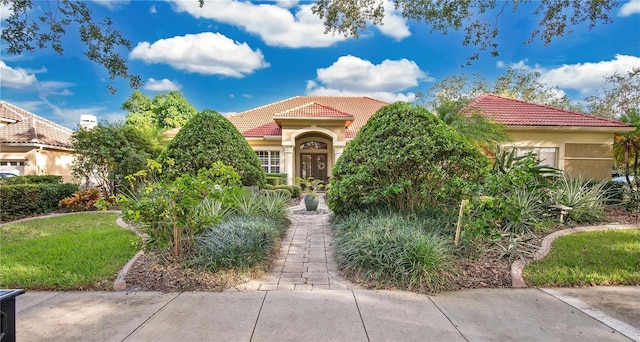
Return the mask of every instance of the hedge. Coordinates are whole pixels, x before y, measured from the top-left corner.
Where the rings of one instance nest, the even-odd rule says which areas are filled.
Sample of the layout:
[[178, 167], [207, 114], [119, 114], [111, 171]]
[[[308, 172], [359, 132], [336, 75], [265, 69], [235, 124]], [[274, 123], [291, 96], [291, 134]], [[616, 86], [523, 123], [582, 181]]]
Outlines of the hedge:
[[[0, 197], [0, 221], [7, 221], [14, 220], [30, 216], [52, 212], [57, 210], [59, 201], [74, 194], [79, 188], [77, 184], [67, 183], [38, 183], [32, 184], [0, 185], [0, 193], [3, 193]], [[11, 177], [15, 179], [20, 177]]]
[[62, 183], [62, 176], [52, 175], [24, 175], [26, 176], [10, 177], [0, 179], [0, 184], [3, 185], [32, 184], [57, 184]]

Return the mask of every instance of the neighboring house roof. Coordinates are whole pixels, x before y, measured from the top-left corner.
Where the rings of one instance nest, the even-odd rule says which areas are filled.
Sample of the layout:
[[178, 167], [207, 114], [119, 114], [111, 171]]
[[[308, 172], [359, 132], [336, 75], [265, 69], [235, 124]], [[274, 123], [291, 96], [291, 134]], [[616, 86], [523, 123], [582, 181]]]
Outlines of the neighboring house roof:
[[334, 118], [352, 122], [347, 129], [346, 138], [353, 138], [359, 130], [375, 112], [388, 103], [366, 97], [328, 96], [298, 96], [243, 112], [228, 116], [229, 121], [246, 137], [253, 137], [276, 136], [281, 135], [280, 127], [274, 122], [274, 118]]
[[0, 101], [0, 120], [4, 121], [7, 125], [0, 127], [0, 143], [29, 144], [34, 144], [68, 148], [70, 145], [70, 139], [73, 131], [67, 128], [29, 112], [5, 101]]
[[634, 125], [613, 120], [572, 111], [547, 106], [504, 97], [492, 94], [483, 94], [472, 101], [469, 106], [469, 110], [480, 110], [480, 114], [490, 117], [497, 122], [509, 126], [527, 126], [574, 127], [631, 127]]

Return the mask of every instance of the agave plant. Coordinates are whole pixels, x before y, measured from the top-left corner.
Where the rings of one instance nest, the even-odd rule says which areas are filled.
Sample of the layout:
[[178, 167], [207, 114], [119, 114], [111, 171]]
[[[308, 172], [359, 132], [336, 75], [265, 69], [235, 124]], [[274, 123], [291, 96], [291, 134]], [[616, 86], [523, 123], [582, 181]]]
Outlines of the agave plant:
[[550, 194], [551, 200], [554, 204], [564, 205], [573, 208], [568, 212], [568, 217], [572, 220], [579, 223], [584, 222], [596, 222], [605, 220], [604, 210], [607, 204], [610, 200], [611, 193], [606, 190], [607, 179], [599, 182], [585, 181], [580, 177], [570, 178], [565, 176], [559, 178], [556, 183]]
[[517, 189], [510, 194], [506, 202], [506, 210], [507, 216], [503, 218], [505, 221], [502, 227], [504, 231], [508, 233], [522, 235], [526, 234], [535, 235], [533, 230], [537, 223], [541, 221], [546, 211], [541, 199], [541, 195], [539, 191], [529, 191], [522, 189]]

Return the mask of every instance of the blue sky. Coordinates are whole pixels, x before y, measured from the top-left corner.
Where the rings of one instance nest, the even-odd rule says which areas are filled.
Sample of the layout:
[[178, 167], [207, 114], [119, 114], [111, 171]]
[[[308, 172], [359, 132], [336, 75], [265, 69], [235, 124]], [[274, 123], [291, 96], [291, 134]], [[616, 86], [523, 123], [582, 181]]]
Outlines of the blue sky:
[[[222, 113], [238, 112], [299, 95], [348, 95], [369, 96], [385, 101], [412, 100], [416, 91], [424, 91], [436, 82], [450, 75], [477, 73], [490, 80], [504, 73], [507, 66], [514, 66], [541, 73], [543, 82], [556, 87], [578, 102], [600, 90], [605, 76], [640, 66], [640, 0], [624, 1], [612, 11], [613, 23], [597, 26], [589, 32], [586, 24], [573, 28], [573, 33], [555, 39], [547, 48], [539, 41], [523, 45], [538, 22], [532, 13], [538, 3], [521, 4], [516, 13], [511, 12], [511, 0], [498, 20], [500, 32], [498, 39], [500, 56], [496, 58], [484, 53], [469, 67], [461, 67], [477, 48], [462, 46], [462, 33], [452, 32], [445, 36], [438, 32], [431, 33], [427, 24], [403, 20], [389, 4], [384, 26], [370, 28], [357, 39], [326, 35], [321, 21], [310, 12], [311, 2], [288, 0], [255, 3], [229, 0], [207, 0], [204, 8], [199, 8], [197, 1], [93, 1], [89, 4], [96, 18], [111, 17], [115, 27], [133, 42], [134, 49], [127, 53], [131, 72], [140, 75], [146, 84], [141, 90], [151, 97], [160, 92], [179, 90], [198, 110], [213, 109]], [[83, 48], [73, 37], [78, 34], [70, 30], [62, 58], [49, 49], [17, 56], [2, 53], [0, 65], [0, 98], [70, 128], [76, 128], [81, 114], [96, 115], [99, 120], [117, 121], [126, 115], [119, 107], [133, 93], [124, 80], [118, 80], [113, 84], [119, 91], [112, 96], [106, 88], [109, 83], [106, 71], [83, 57]], [[5, 19], [8, 10], [1, 7], [0, 14]], [[46, 1], [36, 1], [36, 6], [46, 6]]]

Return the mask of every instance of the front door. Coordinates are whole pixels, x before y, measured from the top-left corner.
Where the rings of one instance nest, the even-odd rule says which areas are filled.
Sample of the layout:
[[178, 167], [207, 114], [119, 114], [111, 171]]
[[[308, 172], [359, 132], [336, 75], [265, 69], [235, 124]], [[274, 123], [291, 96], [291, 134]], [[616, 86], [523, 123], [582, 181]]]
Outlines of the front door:
[[325, 183], [328, 181], [327, 174], [327, 153], [304, 153], [300, 154], [301, 159], [300, 170], [301, 177], [304, 178], [312, 177], [315, 179], [322, 179]]

